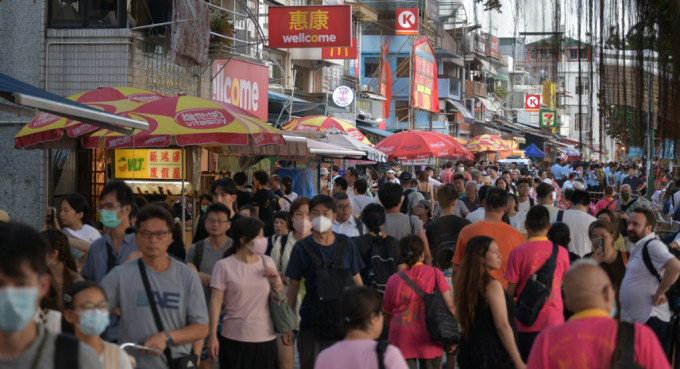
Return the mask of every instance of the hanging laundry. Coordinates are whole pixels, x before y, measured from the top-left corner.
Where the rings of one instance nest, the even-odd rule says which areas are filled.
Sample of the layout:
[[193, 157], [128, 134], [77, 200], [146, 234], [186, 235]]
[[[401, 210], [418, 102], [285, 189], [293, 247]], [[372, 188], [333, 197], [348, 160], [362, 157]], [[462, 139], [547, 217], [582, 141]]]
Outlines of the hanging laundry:
[[171, 52], [174, 63], [181, 66], [190, 67], [198, 65], [204, 67], [209, 65], [208, 51], [210, 39], [210, 18], [209, 7], [204, 1], [198, 0], [174, 0], [173, 3], [174, 14], [173, 21], [183, 21], [172, 24], [172, 39]]

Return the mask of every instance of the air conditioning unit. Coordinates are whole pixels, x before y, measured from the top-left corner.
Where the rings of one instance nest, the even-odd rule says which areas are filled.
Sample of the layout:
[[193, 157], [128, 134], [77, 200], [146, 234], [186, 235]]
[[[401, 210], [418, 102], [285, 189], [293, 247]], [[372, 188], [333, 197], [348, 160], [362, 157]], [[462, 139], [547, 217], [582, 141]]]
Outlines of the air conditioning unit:
[[364, 84], [362, 84], [358, 86], [358, 91], [361, 92], [367, 92], [368, 90], [368, 86]]

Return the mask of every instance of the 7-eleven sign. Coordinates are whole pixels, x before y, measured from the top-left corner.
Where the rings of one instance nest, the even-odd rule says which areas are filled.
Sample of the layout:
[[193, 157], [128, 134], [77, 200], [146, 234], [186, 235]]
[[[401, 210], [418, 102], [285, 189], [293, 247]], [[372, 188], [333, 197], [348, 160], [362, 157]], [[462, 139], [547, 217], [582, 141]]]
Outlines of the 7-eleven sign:
[[540, 127], [555, 127], [556, 123], [556, 111], [554, 110], [544, 110], [540, 111], [539, 119]]

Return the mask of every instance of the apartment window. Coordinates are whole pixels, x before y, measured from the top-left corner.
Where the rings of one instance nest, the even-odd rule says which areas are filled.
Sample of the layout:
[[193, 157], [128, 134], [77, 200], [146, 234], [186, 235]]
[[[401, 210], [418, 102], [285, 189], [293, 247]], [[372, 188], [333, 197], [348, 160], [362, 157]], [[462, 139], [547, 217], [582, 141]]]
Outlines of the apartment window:
[[397, 122], [406, 122], [408, 121], [409, 107], [409, 101], [395, 101], [395, 115]]
[[582, 114], [575, 113], [574, 116], [574, 129], [576, 132], [579, 128], [579, 121], [580, 119], [581, 129], [582, 127], [582, 132], [586, 132], [590, 131], [590, 126], [589, 113], [580, 113]]
[[[128, 16], [126, 9], [126, 0], [50, 0], [48, 8], [49, 26], [55, 28], [123, 28], [134, 22], [133, 18]], [[158, 13], [159, 17], [166, 18], [171, 11], [171, 7], [168, 3], [157, 0], [147, 0], [149, 4], [154, 3], [154, 13]]]
[[379, 77], [378, 71], [380, 67], [380, 59], [375, 57], [368, 57], [364, 59], [364, 77], [367, 78]]
[[574, 60], [578, 60], [579, 58], [582, 60], [587, 60], [588, 58], [588, 52], [587, 48], [572, 48], [570, 49], [569, 50], [569, 59]]
[[410, 78], [410, 71], [409, 58], [405, 57], [398, 57], [397, 60], [397, 66], [396, 77], [399, 78]]
[[577, 77], [579, 76], [575, 77], [575, 93], [578, 94], [584, 95], [588, 95], [590, 90], [589, 78], [587, 77]]

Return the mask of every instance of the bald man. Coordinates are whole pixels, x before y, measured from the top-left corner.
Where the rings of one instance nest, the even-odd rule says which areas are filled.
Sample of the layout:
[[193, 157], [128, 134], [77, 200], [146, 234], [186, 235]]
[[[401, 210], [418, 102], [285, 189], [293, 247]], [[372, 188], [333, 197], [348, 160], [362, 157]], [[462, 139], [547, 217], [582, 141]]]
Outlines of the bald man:
[[[576, 313], [565, 324], [546, 329], [537, 338], [532, 348], [526, 368], [610, 368], [611, 358], [616, 345], [619, 322], [610, 317], [616, 315], [616, 305], [615, 292], [605, 271], [592, 259], [582, 259], [575, 262], [563, 278], [566, 308]], [[635, 336], [634, 341], [635, 354], [633, 359], [641, 366], [647, 368], [670, 368], [670, 365], [656, 336], [650, 328], [640, 323], [634, 323]]]

